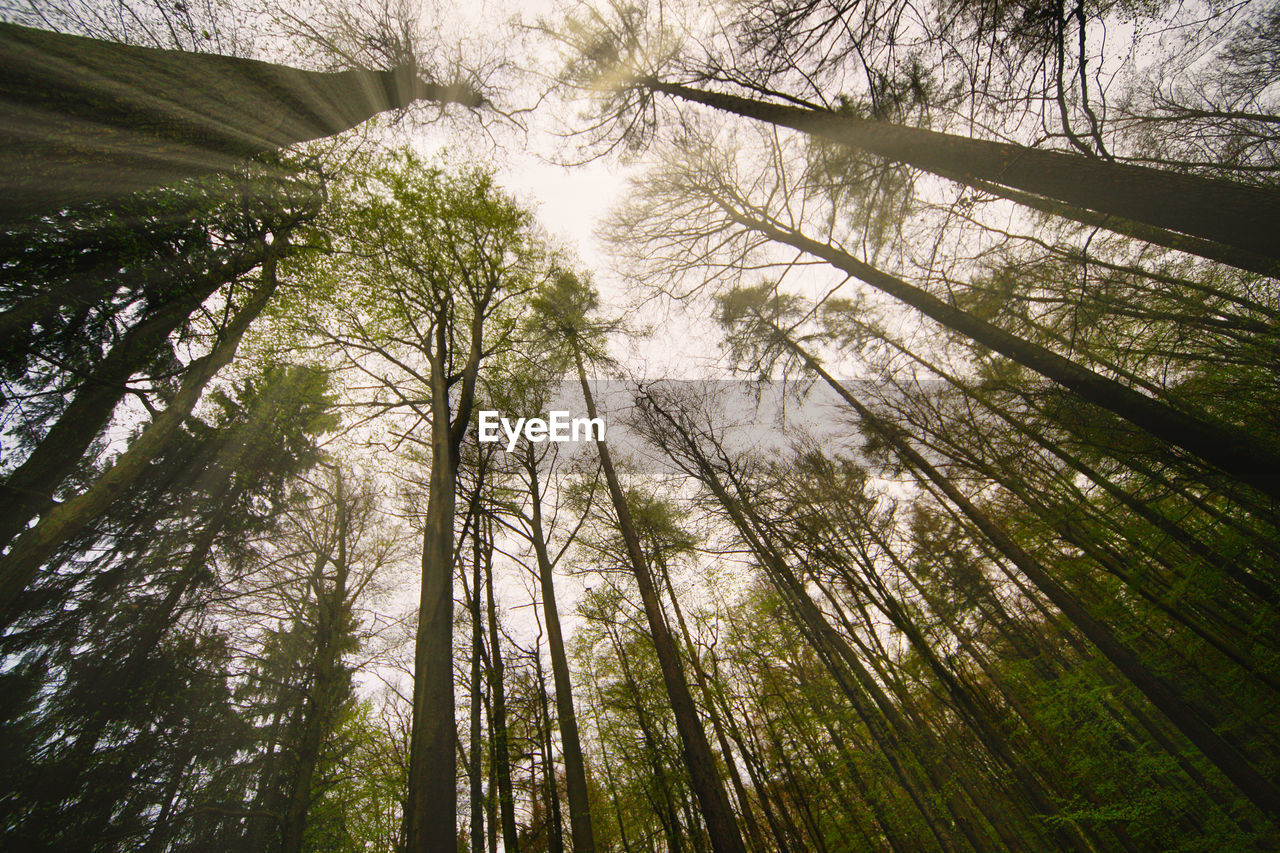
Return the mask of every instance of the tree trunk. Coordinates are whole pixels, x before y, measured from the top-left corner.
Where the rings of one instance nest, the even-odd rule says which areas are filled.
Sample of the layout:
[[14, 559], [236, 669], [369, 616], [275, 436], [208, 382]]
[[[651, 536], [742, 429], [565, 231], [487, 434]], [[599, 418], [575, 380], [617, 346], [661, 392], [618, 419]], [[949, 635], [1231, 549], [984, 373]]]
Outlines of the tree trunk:
[[482, 777], [482, 662], [484, 635], [480, 604], [482, 548], [479, 533], [480, 521], [478, 507], [483, 478], [483, 466], [477, 477], [476, 490], [473, 497], [472, 516], [475, 527], [472, 537], [472, 583], [468, 602], [472, 625], [470, 689], [471, 696], [470, 721], [470, 828], [472, 853], [484, 853], [485, 842]]
[[23, 362], [25, 341], [23, 337], [34, 325], [46, 325], [65, 308], [76, 310], [87, 309], [106, 299], [119, 290], [123, 284], [107, 270], [97, 269], [94, 275], [79, 277], [62, 285], [31, 294], [0, 312], [0, 363], [19, 365]]
[[975, 178], [946, 173], [938, 169], [935, 173], [986, 193], [1009, 200], [1041, 212], [1065, 218], [1087, 226], [1105, 229], [1159, 246], [1194, 255], [1269, 277], [1280, 277], [1280, 261], [1257, 253], [1104, 213], [1099, 213]]
[[[491, 292], [476, 304], [469, 325], [469, 350], [461, 370], [450, 377], [447, 370], [450, 348], [451, 306], [439, 307], [433, 319], [434, 349], [427, 354], [430, 366], [431, 456], [427, 514], [424, 523], [420, 604], [415, 648], [414, 693], [405, 820], [405, 853], [431, 853], [455, 849], [457, 801], [456, 778], [457, 742], [452, 660], [454, 536], [459, 453], [475, 403], [475, 386], [484, 354], [482, 329]], [[451, 408], [450, 389], [458, 384], [456, 410]]]
[[555, 699], [564, 760], [571, 835], [574, 853], [594, 853], [595, 845], [589, 805], [588, 790], [567, 658], [554, 589], [554, 573], [547, 547], [542, 521], [542, 500], [537, 473], [537, 460], [531, 445], [526, 445], [525, 468], [528, 473], [531, 504], [531, 540], [537, 561], [555, 690]]
[[[1081, 156], [1077, 154], [974, 139], [817, 110], [748, 99], [645, 78], [638, 83], [645, 88], [771, 124], [789, 127], [997, 193], [1003, 186], [1106, 215], [1098, 224], [1127, 234], [1125, 220], [1182, 234], [1226, 248], [1216, 259], [1235, 264], [1230, 249], [1246, 254], [1239, 264], [1249, 268], [1260, 262], [1268, 275], [1275, 275], [1280, 253], [1275, 237], [1275, 223], [1280, 220], [1280, 193], [1228, 181]], [[1193, 240], [1173, 247], [1194, 252], [1205, 246]]]
[[[499, 808], [502, 826], [503, 847], [506, 853], [519, 853], [518, 829], [515, 821], [514, 802], [507, 725], [503, 659], [499, 636], [493, 577], [491, 531], [486, 530], [484, 557], [486, 576], [486, 586], [491, 668], [490, 688], [493, 698], [493, 719], [491, 736], [494, 742], [494, 759]], [[479, 525], [476, 532], [478, 536], [481, 529]]]
[[409, 64], [385, 71], [357, 69], [325, 74], [242, 58], [125, 45], [3, 23], [0, 34], [0, 221], [11, 221], [73, 205], [172, 183], [183, 178], [232, 170], [249, 157], [345, 131], [386, 110], [404, 108], [420, 99], [478, 107], [484, 100], [467, 88], [442, 86], [419, 79]]
[[[1251, 594], [1273, 608], [1280, 604], [1280, 594], [1264, 580], [1254, 575], [1233, 556], [1213, 549], [1184, 525], [1176, 523], [1146, 501], [1119, 485], [1080, 457], [1044, 435], [1010, 409], [973, 385], [961, 381], [945, 369], [885, 336], [880, 336], [882, 340], [923, 366], [968, 397], [978, 402], [1030, 441], [1087, 478], [1138, 516], [1153, 526], [1164, 536], [1179, 543], [1209, 566], [1225, 574]], [[1183, 572], [1186, 568], [1168, 564], [1171, 570]]]
[[145, 672], [144, 668], [148, 658], [176, 622], [180, 603], [205, 567], [218, 537], [224, 528], [231, 508], [241, 495], [241, 487], [232, 485], [230, 478], [225, 478], [214, 490], [215, 513], [196, 537], [191, 550], [159, 605], [151, 607], [130, 646], [129, 651], [119, 668], [105, 676], [111, 682], [98, 689], [109, 689], [111, 698], [100, 702], [91, 710], [91, 716], [75, 737], [68, 751], [70, 759], [59, 763], [59, 768], [73, 768], [73, 772], [83, 776], [89, 768], [89, 760], [105, 729], [115, 714], [121, 713], [121, 704], [127, 705]]
[[644, 705], [639, 685], [630, 665], [624, 645], [613, 626], [605, 627], [618, 660], [628, 694], [632, 699], [638, 725], [642, 750], [652, 775], [653, 787], [657, 789], [659, 802], [646, 790], [646, 797], [649, 801], [666, 837], [669, 853], [684, 853], [684, 838], [674, 802], [675, 786], [668, 776], [654, 723]]
[[[899, 706], [892, 702], [846, 640], [830, 624], [774, 544], [758, 513], [746, 500], [735, 499], [691, 434], [651, 396], [646, 397], [648, 407], [671, 426], [669, 433], [675, 435], [693, 465], [685, 471], [699, 480], [715, 497], [781, 597], [804, 638], [817, 655], [872, 736], [872, 740], [890, 768], [896, 781], [917, 809], [941, 850], [955, 849], [946, 827], [950, 823], [976, 850], [982, 847], [968, 822], [956, 814], [955, 807], [946, 792], [940, 772], [925, 758], [930, 752], [914, 741], [920, 730], [905, 718]], [[937, 794], [953, 819], [949, 822], [936, 813], [930, 802], [929, 791]], [[745, 492], [732, 476], [738, 494]]]
[[1182, 449], [1274, 499], [1280, 499], [1280, 454], [1264, 442], [1228, 424], [1208, 421], [1182, 411], [1125, 386], [1038, 345], [1003, 330], [904, 281], [868, 265], [846, 253], [765, 220], [748, 215], [717, 199], [728, 215], [743, 226], [821, 258], [871, 286], [911, 306], [937, 322], [1067, 388], [1082, 398], [1136, 425], [1160, 439]]
[[[679, 654], [665, 622], [660, 601], [606, 444], [603, 438], [597, 437], [596, 442], [602, 467], [634, 574], [636, 578], [667, 692], [673, 709], [694, 791], [716, 853], [745, 853], [745, 847], [726, 792], [719, 777], [711, 750], [702, 727], [680, 663]], [[595, 420], [597, 413], [580, 352], [575, 349], [574, 355], [589, 417]]]
[[456, 740], [452, 662], [454, 531], [458, 453], [451, 422], [448, 393], [441, 353], [431, 356], [432, 410], [431, 435], [432, 451], [427, 514], [424, 525], [419, 616], [415, 652], [413, 719], [410, 749], [408, 801], [406, 805], [408, 853], [429, 853], [454, 849], [457, 841]]
[[688, 653], [689, 659], [706, 708], [706, 712], [717, 740], [747, 831], [747, 838], [753, 851], [761, 853], [767, 848], [755, 817], [752, 805], [733, 757], [733, 753], [725, 733], [713, 692], [711, 679], [700, 661], [667, 568], [661, 560], [656, 560], [681, 635]]
[[535, 651], [536, 675], [538, 686], [539, 710], [538, 723], [539, 745], [543, 760], [543, 771], [548, 807], [547, 825], [548, 835], [548, 846], [550, 853], [564, 853], [564, 846], [562, 813], [553, 757], [553, 748], [548, 698], [546, 688], [545, 675], [542, 666], [541, 649], [539, 644]]

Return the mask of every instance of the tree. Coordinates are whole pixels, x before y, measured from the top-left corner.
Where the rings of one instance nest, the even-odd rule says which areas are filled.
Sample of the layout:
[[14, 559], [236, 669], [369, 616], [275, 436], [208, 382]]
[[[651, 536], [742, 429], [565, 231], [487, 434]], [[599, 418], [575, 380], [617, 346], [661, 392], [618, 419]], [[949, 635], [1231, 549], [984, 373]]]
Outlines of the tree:
[[[528, 540], [533, 552], [547, 634], [547, 643], [552, 669], [557, 723], [559, 728], [564, 763], [571, 836], [574, 851], [592, 851], [596, 849], [588, 796], [588, 787], [568, 659], [555, 590], [555, 566], [572, 544], [577, 529], [571, 531], [553, 559], [551, 537], [558, 514], [555, 503], [551, 503], [552, 511], [547, 513], [548, 493], [554, 486], [554, 470], [556, 455], [550, 450], [541, 451], [530, 442], [524, 442], [519, 449], [516, 464], [528, 504], [521, 504], [513, 515], [519, 524], [518, 533]], [[541, 411], [543, 406], [539, 399], [545, 396], [535, 387], [530, 394], [520, 394], [518, 387], [508, 388], [501, 407], [502, 411]], [[511, 386], [519, 381], [508, 375], [504, 384]]]
[[912, 468], [932, 484], [993, 543], [997, 550], [1023, 573], [1166, 717], [1273, 822], [1280, 814], [1280, 792], [1232, 744], [1215, 732], [1178, 687], [1152, 671], [1104, 624], [1092, 616], [1080, 601], [1051, 576], [1048, 570], [964, 494], [901, 435], [893, 426], [884, 422], [827, 372], [811, 354], [793, 341], [761, 307], [739, 302], [731, 295], [726, 298], [725, 321], [730, 324], [747, 323], [747, 335], [763, 344], [783, 347], [835, 391], [869, 429], [893, 449]]
[[[630, 567], [635, 574], [664, 681], [675, 715], [695, 792], [715, 850], [719, 853], [746, 850], [685, 679], [677, 648], [666, 624], [656, 586], [633, 523], [627, 501], [603, 437], [596, 433], [595, 442], [621, 535], [626, 545]], [[573, 360], [590, 418], [595, 419], [598, 415], [586, 373], [585, 358], [602, 348], [597, 329], [592, 329], [588, 315], [596, 305], [596, 296], [589, 286], [567, 272], [561, 272], [533, 305], [541, 313], [540, 322], [548, 327], [565, 348], [565, 357]]]
[[[778, 126], [788, 127], [933, 173], [1038, 209], [1216, 260], [1274, 277], [1280, 268], [1266, 232], [1280, 211], [1280, 199], [1275, 192], [1221, 180], [1098, 159], [1077, 154], [999, 143], [846, 116], [830, 110], [802, 108], [709, 91], [643, 77], [636, 83], [644, 88]], [[1210, 210], [1228, 212], [1232, 226], [1205, 212]]]
[[466, 86], [422, 79], [413, 63], [386, 70], [354, 69], [326, 74], [243, 58], [120, 44], [3, 23], [0, 27], [0, 73], [8, 83], [0, 111], [6, 180], [0, 187], [0, 208], [6, 221], [51, 213], [67, 206], [99, 201], [208, 173], [233, 171], [246, 159], [344, 131], [383, 111], [405, 108], [420, 99], [479, 108], [485, 99]]
[[[166, 409], [155, 417], [122, 454], [82, 493], [61, 503], [40, 518], [39, 523], [18, 537], [9, 550], [0, 560], [0, 611], [7, 611], [6, 620], [13, 620], [13, 604], [43, 563], [62, 543], [85, 527], [145, 473], [147, 465], [172, 439], [182, 422], [194, 408], [208, 382], [232, 360], [242, 338], [275, 293], [278, 283], [275, 260], [271, 257], [265, 265], [259, 284], [229, 321], [210, 351], [193, 364]], [[23, 466], [32, 464], [30, 457]], [[90, 395], [99, 389], [89, 389]]]
[[[10, 682], [16, 688], [52, 691], [48, 698], [6, 718], [23, 735], [14, 746], [10, 777], [24, 787], [9, 794], [5, 822], [12, 833], [71, 849], [90, 837], [109, 845], [139, 836], [157, 845], [192, 830], [193, 810], [218, 798], [217, 786], [236, 773], [236, 753], [251, 748], [252, 737], [231, 707], [228, 671], [231, 649], [225, 634], [193, 617], [234, 584], [247, 542], [277, 527], [290, 485], [317, 459], [316, 436], [331, 425], [323, 377], [306, 369], [275, 368], [216, 394], [208, 421], [192, 419], [149, 469], [151, 476], [109, 507], [92, 539], [75, 541], [58, 555], [59, 573], [50, 573], [30, 592], [19, 630], [6, 637], [7, 652], [15, 663]], [[211, 784], [206, 793], [190, 789], [191, 773]], [[47, 741], [52, 731], [62, 732], [52, 749]]]
[[[496, 187], [491, 176], [477, 169], [456, 174], [427, 166], [406, 152], [376, 165], [362, 183], [334, 194], [345, 217], [337, 238], [345, 251], [316, 274], [356, 285], [353, 292], [337, 292], [332, 302], [316, 304], [308, 332], [345, 359], [345, 370], [373, 379], [376, 399], [359, 401], [375, 410], [404, 416], [398, 436], [430, 454], [423, 529], [422, 578], [414, 668], [414, 720], [409, 767], [409, 793], [405, 814], [408, 851], [451, 849], [456, 839], [455, 733], [452, 667], [453, 591], [457, 481], [461, 449], [473, 411], [481, 372], [494, 356], [511, 346], [514, 306], [545, 274], [544, 252], [527, 213]], [[427, 437], [414, 434], [418, 426], [427, 428]]]
[[[825, 139], [939, 175], [1045, 211], [1271, 275], [1277, 274], [1277, 258], [1270, 240], [1270, 223], [1280, 210], [1280, 199], [1273, 190], [1172, 170], [1121, 162], [1089, 151], [1083, 154], [970, 138], [856, 115], [848, 98], [839, 109], [821, 106], [773, 89], [734, 67], [734, 61], [713, 55], [701, 62], [683, 56], [670, 32], [645, 33], [646, 9], [632, 6], [614, 6], [611, 17], [594, 11], [581, 20], [571, 17], [556, 35], [572, 52], [564, 77], [590, 87], [607, 80], [602, 109], [630, 132], [652, 108], [651, 97], [660, 94]], [[752, 98], [662, 79], [667, 71], [706, 83], [731, 83], [770, 99]], [[1231, 211], [1230, 225], [1205, 212], [1209, 210]], [[881, 36], [871, 26], [868, 38], [882, 37], [891, 43], [898, 33]]]
[[[182, 373], [169, 339], [177, 332], [194, 333], [193, 315], [217, 292], [235, 305], [239, 283], [257, 268], [263, 271], [259, 298], [245, 300], [246, 311], [226, 327], [220, 358], [230, 358], [248, 326], [274, 294], [276, 261], [300, 247], [289, 238], [319, 211], [319, 188], [304, 181], [256, 181], [246, 175], [245, 180], [191, 187], [140, 201], [140, 207], [155, 206], [155, 215], [143, 228], [122, 218], [132, 212], [131, 207], [75, 211], [48, 226], [41, 238], [8, 260], [19, 302], [10, 312], [27, 313], [26, 306], [37, 303], [39, 329], [18, 337], [7, 354], [5, 374], [14, 397], [45, 401], [22, 431], [32, 450], [6, 476], [3, 488], [9, 499], [0, 527], [0, 541], [7, 543], [53, 503], [54, 496], [129, 393], [129, 380], [137, 374]], [[197, 377], [217, 360], [211, 356], [191, 365], [188, 396], [192, 405], [210, 376]], [[93, 282], [85, 299], [79, 281]], [[41, 366], [45, 361], [61, 367], [51, 372]], [[103, 274], [106, 287], [95, 282]]]
[[[1214, 418], [1147, 395], [1038, 343], [1008, 332], [986, 319], [861, 260], [837, 246], [812, 239], [797, 224], [780, 221], [767, 207], [755, 202], [730, 176], [719, 172], [716, 156], [695, 143], [698, 153], [683, 151], [672, 175], [653, 178], [654, 196], [671, 203], [642, 205], [637, 217], [645, 219], [655, 242], [696, 244], [701, 252], [693, 257], [705, 258], [708, 244], [720, 249], [732, 242], [721, 238], [740, 230], [747, 234], [733, 249], [749, 255], [751, 238], [757, 236], [786, 245], [819, 258], [976, 343], [989, 348], [1063, 386], [1082, 399], [1100, 407], [1203, 460], [1268, 496], [1280, 495], [1280, 456], [1268, 441]], [[765, 182], [767, 195], [776, 200], [786, 176]], [[662, 211], [650, 218], [647, 211]]]

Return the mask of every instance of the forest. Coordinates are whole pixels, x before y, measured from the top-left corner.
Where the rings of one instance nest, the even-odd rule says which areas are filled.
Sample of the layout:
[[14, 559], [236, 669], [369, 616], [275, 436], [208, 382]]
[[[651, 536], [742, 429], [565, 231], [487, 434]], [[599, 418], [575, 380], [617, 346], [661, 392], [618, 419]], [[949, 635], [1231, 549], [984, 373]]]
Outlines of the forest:
[[512, 6], [469, 0], [12, 0], [0, 6], [0, 851], [303, 853], [702, 853], [1280, 851], [1280, 5], [1272, 0], [545, 0]]

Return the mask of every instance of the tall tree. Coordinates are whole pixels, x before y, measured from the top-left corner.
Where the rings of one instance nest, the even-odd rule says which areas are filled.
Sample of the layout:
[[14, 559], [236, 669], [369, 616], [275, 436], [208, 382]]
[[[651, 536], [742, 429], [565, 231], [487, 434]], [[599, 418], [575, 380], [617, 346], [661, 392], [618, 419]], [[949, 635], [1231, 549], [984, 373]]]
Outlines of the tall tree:
[[484, 98], [466, 86], [421, 79], [414, 63], [384, 70], [354, 69], [329, 74], [243, 58], [128, 45], [0, 23], [0, 76], [6, 81], [0, 107], [5, 180], [0, 186], [0, 207], [6, 220], [46, 214], [66, 206], [104, 199], [211, 172], [232, 170], [248, 158], [344, 131], [386, 110], [405, 108], [420, 99], [479, 107]]
[[198, 402], [205, 387], [221, 369], [230, 363], [250, 325], [266, 307], [278, 287], [275, 258], [265, 264], [260, 281], [219, 333], [210, 351], [190, 366], [168, 406], [154, 418], [121, 455], [82, 493], [61, 503], [42, 517], [37, 525], [23, 533], [0, 560], [0, 608], [5, 620], [12, 620], [14, 602], [45, 560], [70, 537], [76, 534], [104, 511], [144, 474], [150, 461], [170, 443], [181, 424]]
[[572, 534], [559, 550], [557, 557], [552, 557], [550, 536], [554, 527], [555, 513], [548, 518], [545, 511], [548, 489], [553, 488], [549, 477], [544, 482], [538, 470], [556, 462], [552, 453], [542, 452], [528, 441], [519, 449], [518, 463], [527, 487], [529, 511], [521, 514], [521, 520], [527, 527], [523, 532], [533, 549], [541, 595], [543, 615], [546, 623], [548, 652], [551, 660], [557, 720], [564, 763], [571, 836], [574, 850], [595, 851], [595, 842], [589, 803], [587, 781], [566, 646], [555, 590], [555, 566], [572, 541]]
[[492, 693], [491, 736], [493, 743], [493, 761], [504, 849], [519, 853], [519, 835], [516, 823], [506, 694], [505, 665], [499, 631], [499, 624], [494, 584], [493, 547], [493, 525], [489, 519], [483, 519], [475, 534], [481, 539], [481, 556], [484, 562], [487, 623], [489, 674]]
[[453, 684], [453, 592], [457, 483], [461, 448], [474, 409], [480, 372], [493, 356], [511, 347], [512, 313], [518, 301], [545, 275], [545, 253], [531, 227], [529, 214], [499, 189], [488, 174], [473, 170], [454, 175], [405, 153], [386, 160], [340, 196], [346, 216], [339, 238], [345, 252], [315, 274], [356, 284], [355, 293], [335, 293], [332, 301], [317, 305], [308, 331], [345, 358], [347, 371], [373, 379], [375, 399], [356, 401], [403, 418], [399, 434], [430, 455], [425, 514], [422, 519], [422, 572], [414, 671], [414, 722], [409, 761], [409, 788], [405, 817], [409, 853], [452, 848], [456, 839], [456, 741]]
[[[659, 205], [651, 201], [640, 206], [639, 217], [653, 217], [650, 225], [669, 234], [685, 234], [704, 251], [709, 243], [722, 248], [740, 228], [747, 243], [757, 235], [814, 256], [916, 310], [945, 327], [991, 349], [1057, 383], [1084, 399], [1209, 463], [1270, 497], [1280, 496], [1280, 454], [1269, 440], [1212, 416], [1145, 393], [1056, 352], [1049, 347], [1010, 332], [983, 317], [863, 261], [839, 247], [810, 238], [796, 225], [782, 221], [764, 204], [758, 203], [732, 176], [720, 173], [724, 158], [717, 159], [710, 149], [694, 142], [672, 167], [672, 174], [654, 178], [653, 195], [667, 203]], [[765, 182], [766, 195], [778, 204], [777, 193], [788, 185], [785, 175]], [[676, 222], [682, 213], [696, 223]]]
[[[726, 299], [725, 323], [732, 325], [745, 324], [745, 334], [765, 346], [783, 347], [806, 368], [823, 380], [857, 414], [863, 424], [890, 447], [911, 467], [948, 498], [993, 544], [997, 550], [1023, 573], [1099, 650], [1128, 679], [1211, 761], [1264, 813], [1274, 821], [1280, 817], [1280, 790], [1227, 740], [1217, 733], [1179, 687], [1151, 670], [1109, 627], [1096, 619], [1072, 593], [1061, 585], [1043, 564], [1018, 544], [1011, 535], [979, 508], [917, 450], [894, 426], [881, 420], [846, 387], [825, 370], [817, 359], [789, 336], [776, 322], [780, 317], [768, 317], [768, 297], [763, 304], [739, 301], [731, 296]], [[783, 306], [774, 300], [774, 312]]]
[[[674, 711], [694, 789], [715, 850], [719, 853], [732, 853], [745, 850], [740, 831], [685, 678], [678, 649], [667, 626], [654, 580], [632, 519], [625, 494], [613, 465], [605, 438], [597, 431], [595, 440], [603, 472], [632, 570], [637, 580], [651, 636], [657, 652], [663, 678]], [[599, 417], [586, 373], [586, 358], [602, 350], [597, 329], [592, 328], [588, 315], [596, 306], [597, 299], [593, 290], [570, 273], [561, 271], [550, 287], [540, 294], [534, 305], [541, 314], [539, 320], [563, 345], [576, 370], [589, 415], [593, 420]]]
[[[644, 133], [657, 124], [652, 99], [660, 94], [824, 139], [998, 194], [1038, 209], [1271, 275], [1280, 269], [1268, 230], [1280, 209], [1280, 197], [1271, 189], [1175, 170], [1122, 162], [1086, 148], [1083, 154], [958, 136], [859, 114], [857, 101], [845, 97], [840, 108], [829, 108], [769, 87], [768, 74], [738, 67], [742, 59], [728, 51], [695, 58], [664, 25], [662, 15], [640, 6], [616, 7], [571, 17], [553, 34], [572, 51], [564, 77], [602, 94], [600, 106], [616, 127], [614, 134]], [[854, 41], [848, 52], [867, 64], [860, 39], [899, 48], [908, 37], [891, 24], [880, 34], [875, 11], [867, 13], [872, 23], [855, 36], [852, 25], [834, 38]], [[787, 33], [788, 24], [804, 23], [813, 8], [804, 3], [787, 12], [785, 4], [768, 8], [754, 20], [775, 16], [776, 42], [804, 41], [814, 33]], [[875, 86], [874, 75], [892, 76], [869, 66], [873, 111], [888, 85]], [[778, 50], [763, 62], [785, 66], [797, 54]], [[810, 86], [824, 69], [790, 68]], [[1231, 224], [1215, 220], [1209, 210], [1231, 210]], [[926, 88], [915, 57], [914, 92]], [[720, 91], [728, 83], [755, 98]], [[842, 20], [855, 9], [838, 10], [831, 19]], [[814, 25], [830, 30], [830, 19]], [[821, 92], [829, 103], [838, 100]]]
[[[243, 278], [270, 263], [262, 275], [274, 282], [274, 264], [302, 241], [291, 241], [299, 227], [317, 214], [320, 200], [318, 188], [306, 182], [247, 179], [192, 187], [138, 201], [141, 208], [156, 205], [155, 217], [142, 227], [125, 219], [131, 206], [73, 212], [40, 234], [40, 240], [6, 261], [15, 273], [14, 294], [23, 300], [13, 310], [22, 313], [23, 305], [45, 298], [38, 289], [51, 290], [51, 308], [39, 322], [41, 331], [31, 330], [16, 338], [6, 360], [6, 375], [16, 396], [52, 397], [52, 413], [35, 407], [44, 418], [23, 427], [32, 449], [6, 477], [2, 488], [10, 500], [0, 521], [0, 541], [7, 543], [50, 506], [55, 494], [112, 417], [135, 375], [173, 371], [176, 358], [169, 339], [181, 330], [192, 334], [194, 316], [212, 295], [221, 291], [230, 300]], [[83, 302], [67, 293], [79, 275], [94, 281], [100, 274], [109, 284]], [[236, 335], [228, 325], [227, 353], [234, 353]], [[65, 366], [51, 374], [40, 365], [44, 361]], [[190, 223], [168, 221], [168, 214], [193, 217]], [[201, 386], [194, 363], [190, 375], [197, 391]], [[259, 313], [267, 301], [249, 300]], [[241, 317], [251, 323], [256, 315], [252, 310]], [[264, 291], [269, 301], [274, 283]], [[112, 297], [121, 288], [123, 299]]]
[[[192, 832], [192, 814], [180, 803], [216, 799], [215, 789], [234, 771], [236, 751], [251, 750], [251, 739], [230, 705], [226, 636], [195, 618], [232, 585], [250, 540], [276, 531], [289, 489], [317, 458], [316, 435], [331, 426], [322, 376], [310, 370], [275, 368], [214, 395], [210, 420], [192, 419], [149, 469], [152, 476], [110, 506], [92, 537], [80, 537], [59, 553], [59, 574], [44, 577], [30, 593], [19, 630], [6, 637], [6, 652], [16, 664], [9, 681], [14, 688], [39, 673], [30, 686], [52, 691], [47, 700], [6, 721], [16, 732], [30, 729], [33, 740], [13, 743], [13, 762], [6, 774], [27, 789], [6, 795], [8, 832], [71, 849], [94, 837], [113, 844], [141, 832], [157, 843]], [[190, 773], [204, 774], [211, 788], [206, 794], [189, 788]], [[38, 733], [52, 730], [64, 732], [53, 750]]]

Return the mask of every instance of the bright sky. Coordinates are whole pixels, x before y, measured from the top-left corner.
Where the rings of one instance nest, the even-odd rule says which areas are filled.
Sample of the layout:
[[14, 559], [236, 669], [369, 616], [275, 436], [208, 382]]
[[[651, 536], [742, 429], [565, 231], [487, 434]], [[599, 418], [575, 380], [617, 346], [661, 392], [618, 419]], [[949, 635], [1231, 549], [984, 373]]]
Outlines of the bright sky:
[[[613, 156], [565, 165], [577, 159], [576, 141], [560, 135], [579, 124], [572, 119], [586, 103], [556, 103], [551, 98], [520, 114], [525, 134], [490, 116], [485, 130], [461, 117], [441, 124], [424, 124], [413, 133], [414, 145], [427, 152], [447, 149], [454, 159], [472, 157], [495, 166], [500, 184], [535, 211], [554, 243], [575, 256], [592, 275], [607, 313], [626, 316], [638, 328], [645, 325], [652, 334], [645, 340], [615, 341], [614, 355], [636, 376], [694, 376], [715, 350], [701, 321], [651, 303], [643, 313], [630, 310], [637, 295], [622, 283], [618, 259], [596, 232], [608, 215], [627, 195], [629, 177], [643, 172], [644, 162], [625, 164]], [[482, 53], [496, 48], [483, 39], [520, 32], [511, 24], [514, 16], [528, 26], [540, 20], [557, 21], [563, 16], [554, 11], [572, 4], [555, 0], [529, 0], [516, 7], [487, 0], [465, 0], [447, 7], [448, 23], [441, 28], [439, 39], [456, 38]], [[524, 74], [528, 91], [510, 90], [495, 95], [500, 110], [520, 110], [534, 105], [537, 86], [550, 86], [549, 78], [559, 71], [560, 57], [551, 41], [525, 30], [520, 43], [506, 42], [496, 49], [507, 50], [523, 70], [503, 79], [519, 81]]]

